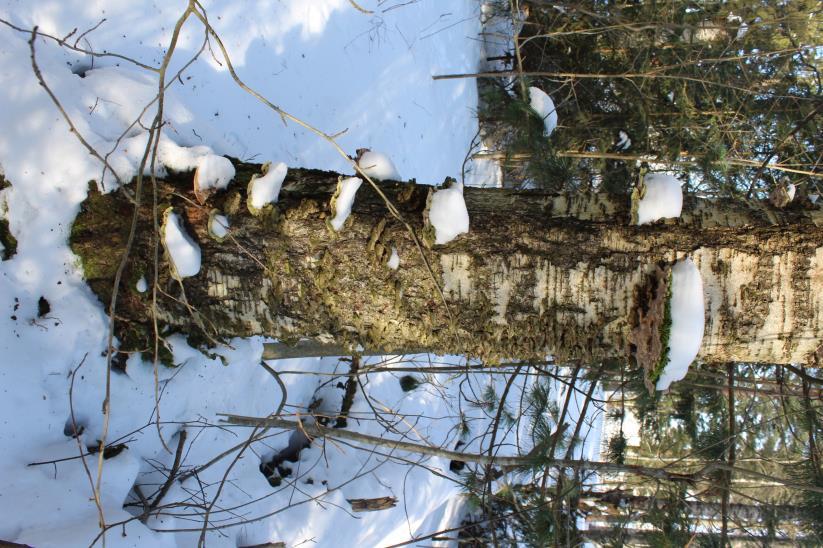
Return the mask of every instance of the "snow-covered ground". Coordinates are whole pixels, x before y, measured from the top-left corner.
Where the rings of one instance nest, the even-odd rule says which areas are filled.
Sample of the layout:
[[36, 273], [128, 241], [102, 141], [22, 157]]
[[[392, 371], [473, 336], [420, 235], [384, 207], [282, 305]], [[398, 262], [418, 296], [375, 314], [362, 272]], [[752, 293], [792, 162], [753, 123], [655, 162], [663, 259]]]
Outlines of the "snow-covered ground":
[[[35, 40], [37, 62], [43, 77], [79, 133], [117, 172], [104, 175], [101, 163], [84, 148], [33, 74], [28, 34], [0, 23], [0, 167], [11, 185], [0, 193], [0, 212], [18, 241], [17, 255], [0, 263], [0, 390], [0, 539], [40, 546], [81, 546], [99, 542], [98, 513], [91, 486], [97, 481], [97, 454], [77, 455], [102, 437], [108, 323], [104, 308], [88, 288], [65, 240], [91, 179], [110, 190], [136, 173], [156, 106], [157, 74], [118, 56], [85, 56], [44, 37]], [[195, 546], [208, 509], [207, 546], [239, 546], [282, 540], [288, 546], [374, 546], [398, 543], [456, 525], [463, 514], [461, 476], [450, 471], [448, 460], [319, 440], [303, 451], [290, 476], [273, 488], [258, 467], [289, 444], [289, 432], [273, 429], [241, 453], [237, 450], [168, 490], [161, 504], [180, 503], [143, 523], [133, 518], [144, 509], [133, 486], [150, 499], [164, 483], [183, 429], [186, 433], [180, 471], [190, 471], [246, 440], [249, 430], [223, 428], [216, 413], [265, 416], [275, 411], [283, 398], [278, 382], [260, 365], [263, 339], [235, 340], [206, 357], [175, 336], [171, 341], [176, 368], [158, 367], [156, 395], [154, 367], [132, 355], [124, 372], [111, 375], [111, 417], [105, 441], [126, 448], [103, 461], [100, 503], [106, 524], [124, 523], [106, 531], [107, 546]], [[473, 72], [479, 63], [480, 6], [473, 0], [358, 0], [366, 15], [347, 0], [261, 0], [253, 2], [203, 2], [209, 19], [221, 37], [240, 77], [277, 106], [333, 135], [352, 157], [359, 147], [382, 151], [402, 175], [432, 184], [460, 175], [464, 157], [477, 131], [475, 86], [472, 80], [432, 82], [434, 72]], [[212, 154], [353, 173], [351, 166], [327, 142], [277, 115], [234, 85], [214, 39], [188, 67], [203, 44], [203, 26], [193, 18], [185, 23], [169, 71], [160, 159], [170, 169], [203, 168], [203, 191], [225, 184]], [[405, 393], [399, 380], [408, 373], [389, 371], [364, 375], [351, 409], [349, 428], [372, 435], [435, 445], [475, 452], [488, 447], [491, 410], [481, 402], [488, 385], [501, 394], [507, 375], [418, 374], [418, 387]], [[79, 48], [122, 55], [158, 67], [186, 2], [0, 0], [0, 19], [27, 31], [34, 27]], [[349, 364], [334, 358], [273, 361], [288, 393], [282, 416], [294, 418], [325, 394], [325, 403], [338, 398]], [[396, 496], [396, 509], [354, 514], [346, 499]], [[528, 433], [507, 425], [497, 437], [502, 454], [514, 454]], [[430, 356], [386, 361], [391, 367], [464, 363], [459, 356], [430, 364]], [[522, 394], [532, 377], [516, 381], [514, 391]], [[260, 201], [277, 199], [274, 187]], [[180, 266], [193, 271], [194, 260]], [[144, 278], [139, 290], [151, 289]], [[386, 422], [374, 420], [377, 409]]]
[[[99, 517], [90, 486], [97, 480], [97, 455], [77, 456], [102, 437], [107, 321], [103, 307], [87, 288], [65, 239], [91, 179], [102, 183], [107, 191], [136, 173], [153, 114], [158, 75], [118, 56], [89, 57], [42, 37], [35, 41], [38, 67], [79, 134], [115, 168], [115, 178], [80, 143], [33, 74], [27, 34], [0, 23], [0, 128], [0, 166], [12, 185], [0, 194], [0, 211], [19, 243], [16, 256], [0, 264], [0, 299], [7, 312], [0, 317], [0, 415], [0, 539], [40, 546], [83, 546], [96, 541]], [[162, 504], [182, 503], [143, 524], [132, 517], [142, 511], [132, 486], [150, 498], [164, 481], [183, 429], [186, 433], [181, 470], [191, 470], [243, 441], [248, 431], [219, 427], [217, 412], [264, 416], [276, 410], [282, 396], [277, 382], [259, 365], [263, 340], [236, 340], [207, 357], [172, 338], [176, 369], [158, 368], [160, 407], [155, 407], [154, 370], [132, 355], [124, 372], [111, 375], [111, 419], [105, 441], [127, 447], [103, 462], [100, 504], [106, 524], [128, 522], [106, 532], [108, 546], [190, 546], [197, 543], [205, 510], [210, 507], [207, 546], [232, 546], [276, 541], [323, 546], [392, 544], [457, 524], [461, 513], [460, 478], [445, 459], [404, 455], [400, 462], [380, 453], [327, 440], [303, 451], [292, 476], [273, 488], [259, 470], [260, 463], [288, 445], [288, 432], [272, 430], [234, 462], [237, 451], [168, 490]], [[252, 2], [204, 2], [211, 23], [219, 33], [241, 78], [272, 102], [332, 135], [343, 131], [337, 142], [353, 156], [357, 148], [376, 148], [389, 156], [399, 172], [431, 184], [460, 174], [463, 160], [477, 129], [474, 81], [433, 82], [432, 73], [476, 70], [478, 59], [479, 6], [474, 2], [360, 0], [358, 4], [374, 13], [364, 14], [346, 0], [262, 1]], [[250, 160], [351, 172], [351, 167], [329, 144], [294, 123], [288, 124], [233, 83], [214, 41], [169, 85], [159, 159], [173, 170], [203, 166], [203, 191], [224, 184], [208, 160], [222, 153]], [[503, 377], [462, 380], [446, 374], [426, 376], [415, 390], [403, 393], [396, 372], [366, 376], [352, 406], [350, 427], [372, 435], [454, 446], [462, 413], [468, 450], [480, 450], [490, 413], [466, 402], [491, 381], [500, 393]], [[115, 53], [158, 67], [186, 1], [142, 3], [123, 0], [7, 1], [0, 2], [0, 18], [24, 30], [34, 27], [81, 49]], [[284, 417], [307, 411], [307, 405], [342, 379], [328, 374], [346, 371], [347, 364], [332, 358], [273, 363], [288, 390]], [[184, 24], [168, 75], [176, 75], [203, 45], [203, 26], [193, 18]], [[399, 505], [391, 510], [354, 515], [346, 499], [396, 496]], [[376, 423], [372, 406], [391, 419], [390, 424]], [[48, 301], [50, 311], [38, 314], [40, 297]], [[502, 443], [515, 433], [500, 434]]]

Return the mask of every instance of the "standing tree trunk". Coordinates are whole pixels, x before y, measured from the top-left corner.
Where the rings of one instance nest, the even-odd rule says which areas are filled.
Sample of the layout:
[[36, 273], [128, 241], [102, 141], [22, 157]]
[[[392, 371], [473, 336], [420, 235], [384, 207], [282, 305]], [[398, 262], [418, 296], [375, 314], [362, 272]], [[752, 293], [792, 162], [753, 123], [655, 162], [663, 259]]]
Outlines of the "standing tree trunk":
[[[337, 186], [338, 174], [313, 170], [290, 169], [277, 205], [256, 217], [246, 207], [246, 183], [260, 166], [238, 163], [235, 182], [199, 207], [192, 193], [192, 174], [172, 174], [157, 186], [159, 212], [172, 205], [203, 252], [200, 273], [180, 283], [170, 277], [168, 260], [160, 253], [157, 318], [171, 330], [185, 333], [201, 343], [238, 336], [267, 335], [289, 342], [307, 338], [351, 348], [359, 345], [389, 353], [424, 348], [439, 354], [463, 354], [489, 359], [554, 357], [592, 362], [629, 355], [629, 339], [646, 286], [656, 267], [690, 255], [703, 274], [706, 326], [700, 357], [706, 361], [803, 362], [819, 350], [823, 327], [823, 210], [799, 204], [780, 211], [760, 202], [725, 203], [686, 197], [682, 219], [650, 226], [630, 226], [630, 199], [606, 194], [553, 195], [541, 192], [465, 188], [464, 194], [471, 221], [471, 231], [448, 244], [417, 247], [407, 229], [389, 214], [383, 201], [367, 183], [358, 190], [351, 217], [339, 234], [329, 227], [330, 200]], [[133, 205], [121, 192], [104, 195], [91, 192], [73, 226], [70, 246], [80, 258], [90, 287], [107, 304], [110, 297], [114, 273], [124, 249]], [[122, 283], [116, 328], [122, 351], [151, 349], [151, 291], [140, 294], [134, 285], [141, 276], [154, 280], [151, 189], [140, 212], [139, 228]], [[425, 243], [424, 211], [431, 186], [386, 181], [379, 186]], [[207, 224], [212, 207], [229, 216], [231, 235], [221, 243], [209, 236]], [[402, 259], [397, 271], [385, 265], [393, 247]], [[435, 281], [441, 287], [451, 313], [439, 295]]]

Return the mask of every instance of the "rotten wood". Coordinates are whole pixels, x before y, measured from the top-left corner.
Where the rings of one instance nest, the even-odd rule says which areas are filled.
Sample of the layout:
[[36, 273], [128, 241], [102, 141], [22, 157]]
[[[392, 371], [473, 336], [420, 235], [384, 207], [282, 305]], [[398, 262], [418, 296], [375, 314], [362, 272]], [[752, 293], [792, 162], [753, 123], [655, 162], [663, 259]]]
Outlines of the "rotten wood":
[[364, 512], [379, 511], [394, 508], [397, 503], [397, 499], [391, 495], [383, 497], [368, 499], [346, 499], [351, 506], [352, 511], [357, 512]]

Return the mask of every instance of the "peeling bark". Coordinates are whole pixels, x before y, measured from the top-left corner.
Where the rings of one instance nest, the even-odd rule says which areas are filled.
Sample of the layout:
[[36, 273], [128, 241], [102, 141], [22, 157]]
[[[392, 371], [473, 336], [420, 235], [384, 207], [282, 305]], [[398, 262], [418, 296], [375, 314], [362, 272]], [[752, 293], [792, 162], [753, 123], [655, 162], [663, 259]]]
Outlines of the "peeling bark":
[[[184, 305], [180, 284], [170, 277], [167, 257], [160, 260], [158, 315], [165, 332], [183, 332], [198, 341], [264, 334], [292, 343], [304, 337], [350, 349], [357, 345], [392, 352], [413, 348], [487, 358], [542, 359], [546, 354], [589, 362], [628, 356], [630, 336], [648, 276], [682, 256], [690, 254], [702, 273], [705, 293], [706, 327], [700, 358], [708, 361], [803, 362], [819, 348], [823, 329], [823, 211], [799, 206], [778, 210], [763, 202], [722, 203], [686, 197], [682, 219], [648, 226], [630, 226], [630, 198], [599, 194], [554, 195], [541, 192], [465, 188], [464, 194], [471, 221], [471, 232], [444, 246], [423, 249], [456, 321], [452, 324], [419, 250], [405, 228], [389, 215], [377, 193], [365, 183], [359, 188], [350, 219], [339, 234], [327, 228], [331, 198], [337, 186], [338, 174], [313, 170], [289, 169], [278, 202], [265, 214], [253, 217], [246, 206], [246, 184], [261, 166], [236, 163], [237, 177], [227, 190], [216, 193], [202, 207], [193, 198], [191, 173], [170, 175], [157, 189], [160, 211], [172, 205], [202, 249], [201, 273], [181, 282], [194, 313]], [[89, 286], [106, 303], [126, 237], [132, 206], [121, 193], [101, 195], [92, 191], [74, 223], [70, 244], [82, 263]], [[138, 278], [154, 279], [151, 210], [149, 204], [141, 210], [140, 227], [123, 282], [117, 332], [123, 351], [151, 348], [150, 294], [135, 291]], [[406, 183], [377, 183], [419, 235], [423, 232], [423, 212], [431, 187]], [[208, 235], [208, 219], [213, 207], [229, 217], [231, 234], [220, 243]], [[403, 262], [396, 271], [385, 266], [394, 245]]]
[[644, 379], [646, 387], [651, 395], [656, 391], [656, 384], [666, 364], [662, 359], [667, 350], [667, 340], [668, 333], [666, 321], [670, 322], [668, 302], [670, 301], [670, 268], [662, 269], [658, 267], [647, 279], [646, 283], [638, 289], [635, 309], [636, 317], [629, 339], [629, 350], [636, 363], [645, 372]]

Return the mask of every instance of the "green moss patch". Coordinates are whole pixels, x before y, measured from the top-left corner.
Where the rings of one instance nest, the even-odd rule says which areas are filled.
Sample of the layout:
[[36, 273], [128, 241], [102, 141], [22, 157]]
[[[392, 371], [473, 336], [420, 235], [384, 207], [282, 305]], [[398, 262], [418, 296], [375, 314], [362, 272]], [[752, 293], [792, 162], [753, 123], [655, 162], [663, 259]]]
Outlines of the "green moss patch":
[[649, 379], [652, 383], [656, 384], [668, 364], [670, 360], [670, 349], [669, 344], [671, 333], [672, 320], [671, 307], [672, 292], [671, 273], [669, 272], [665, 302], [664, 307], [663, 323], [659, 328], [659, 333], [662, 350], [657, 365], [649, 374]]
[[0, 219], [0, 244], [2, 244], [2, 260], [9, 260], [17, 253], [17, 241], [10, 230], [8, 220], [4, 219]]

